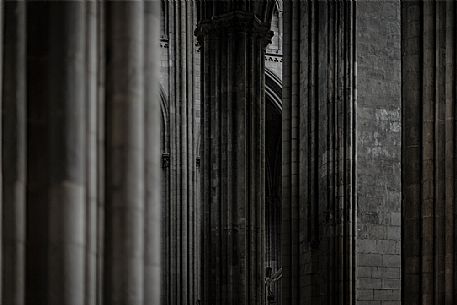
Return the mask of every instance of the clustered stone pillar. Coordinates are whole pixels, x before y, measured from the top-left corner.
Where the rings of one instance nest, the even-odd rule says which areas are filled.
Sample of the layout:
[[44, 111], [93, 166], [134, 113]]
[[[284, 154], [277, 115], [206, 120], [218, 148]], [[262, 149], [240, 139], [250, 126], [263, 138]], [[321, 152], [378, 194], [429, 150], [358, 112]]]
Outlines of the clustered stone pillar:
[[168, 100], [165, 107], [167, 107], [169, 132], [166, 136], [169, 143], [168, 161], [164, 176], [165, 184], [169, 190], [169, 197], [164, 198], [164, 266], [163, 279], [165, 283], [164, 288], [164, 302], [169, 305], [182, 304], [196, 304], [200, 298], [199, 288], [200, 238], [200, 202], [197, 196], [200, 191], [198, 187], [199, 174], [197, 170], [196, 160], [199, 155], [197, 141], [200, 135], [199, 115], [200, 111], [200, 95], [199, 68], [200, 64], [197, 43], [194, 33], [197, 16], [197, 1], [163, 1], [164, 9], [168, 14], [163, 26], [167, 29], [169, 65], [168, 70], [168, 83], [161, 84], [168, 89]]
[[457, 300], [457, 250], [456, 165], [457, 147], [456, 126], [456, 62], [457, 58], [456, 43], [456, 23], [457, 4], [452, 1], [404, 1], [402, 5], [402, 72], [403, 128], [402, 151], [403, 216], [402, 251], [403, 255], [402, 268], [403, 304], [455, 304]]
[[4, 64], [0, 67], [2, 120], [1, 127], [1, 197], [0, 219], [1, 237], [0, 252], [4, 262], [0, 265], [1, 285], [0, 304], [16, 305], [50, 304], [71, 305], [118, 304], [127, 305], [160, 304], [160, 196], [159, 80], [157, 60], [159, 47], [159, 1], [129, 1], [91, 2], [87, 1], [9, 1], [0, 5], [1, 60]]
[[350, 1], [331, 2], [323, 1], [285, 1], [284, 6], [283, 119], [283, 140], [282, 213], [281, 249], [283, 274], [282, 283], [282, 304], [353, 304], [355, 295], [355, 242], [356, 230], [355, 131], [355, 100], [354, 3]]
[[98, 130], [98, 122], [97, 117], [98, 113], [97, 104], [99, 100], [99, 84], [98, 53], [97, 55], [98, 42], [101, 36], [98, 30], [99, 21], [99, 15], [102, 7], [100, 2], [92, 1], [86, 2], [86, 49], [85, 47], [86, 57], [85, 82], [86, 88], [85, 92], [86, 118], [85, 137], [86, 135], [86, 146], [85, 150], [86, 158], [86, 192], [85, 196], [86, 214], [86, 228], [85, 232], [86, 244], [85, 283], [85, 305], [93, 305], [97, 304], [97, 297], [99, 294], [97, 286], [97, 257], [98, 253], [97, 249], [100, 242], [97, 237], [98, 231], [98, 199], [100, 193], [97, 188], [97, 167], [100, 160], [100, 156], [97, 152]]
[[264, 238], [265, 233], [264, 202], [265, 198], [264, 181], [265, 142], [264, 137], [265, 129], [264, 54], [266, 45], [271, 38], [270, 28], [258, 20], [253, 13], [244, 11], [232, 11], [200, 22], [196, 31], [201, 47], [202, 83], [202, 157], [201, 161], [202, 185], [202, 250], [202, 303], [207, 305], [226, 304], [262, 305], [265, 301], [264, 266]]

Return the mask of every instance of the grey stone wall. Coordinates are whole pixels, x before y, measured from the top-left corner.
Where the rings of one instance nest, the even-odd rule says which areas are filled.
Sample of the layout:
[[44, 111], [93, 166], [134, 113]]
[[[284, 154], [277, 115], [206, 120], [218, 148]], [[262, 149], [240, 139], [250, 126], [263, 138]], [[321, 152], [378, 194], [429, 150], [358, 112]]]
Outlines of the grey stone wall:
[[357, 305], [400, 305], [401, 291], [401, 179], [400, 165], [401, 151], [401, 102], [400, 1], [375, 1], [373, 2], [358, 2], [356, 15], [357, 29], [356, 45], [357, 51], [357, 190], [358, 209], [357, 214]]

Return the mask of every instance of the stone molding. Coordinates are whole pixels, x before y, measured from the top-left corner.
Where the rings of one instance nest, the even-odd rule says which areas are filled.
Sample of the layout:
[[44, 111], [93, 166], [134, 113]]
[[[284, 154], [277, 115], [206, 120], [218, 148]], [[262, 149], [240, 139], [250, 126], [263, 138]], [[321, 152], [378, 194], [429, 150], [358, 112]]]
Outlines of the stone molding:
[[265, 59], [266, 61], [275, 62], [281, 62], [281, 63], [283, 62], [282, 55], [267, 54], [265, 55]]

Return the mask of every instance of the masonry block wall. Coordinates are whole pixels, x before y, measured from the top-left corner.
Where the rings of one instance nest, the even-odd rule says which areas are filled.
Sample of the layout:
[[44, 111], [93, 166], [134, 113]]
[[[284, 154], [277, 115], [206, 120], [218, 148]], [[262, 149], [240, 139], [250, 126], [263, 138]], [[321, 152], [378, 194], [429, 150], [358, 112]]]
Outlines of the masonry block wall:
[[357, 3], [356, 21], [357, 77], [357, 230], [357, 289], [357, 305], [399, 305], [401, 297], [401, 175], [400, 167], [401, 153], [401, 104], [400, 1], [362, 1]]

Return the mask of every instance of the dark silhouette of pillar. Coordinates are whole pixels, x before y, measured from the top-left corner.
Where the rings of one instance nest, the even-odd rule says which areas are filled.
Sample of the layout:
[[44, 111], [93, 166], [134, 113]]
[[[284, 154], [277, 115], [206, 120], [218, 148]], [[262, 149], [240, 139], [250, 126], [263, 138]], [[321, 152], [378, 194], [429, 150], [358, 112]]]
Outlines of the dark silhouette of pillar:
[[264, 211], [265, 197], [264, 183], [265, 159], [265, 121], [264, 58], [265, 48], [272, 35], [267, 25], [245, 7], [240, 10], [225, 10], [230, 4], [216, 8], [214, 17], [206, 19], [204, 13], [196, 31], [201, 47], [201, 56], [202, 140], [201, 159], [203, 219], [202, 226], [202, 303], [207, 305], [226, 304], [263, 304], [265, 295], [264, 271], [265, 223]]

